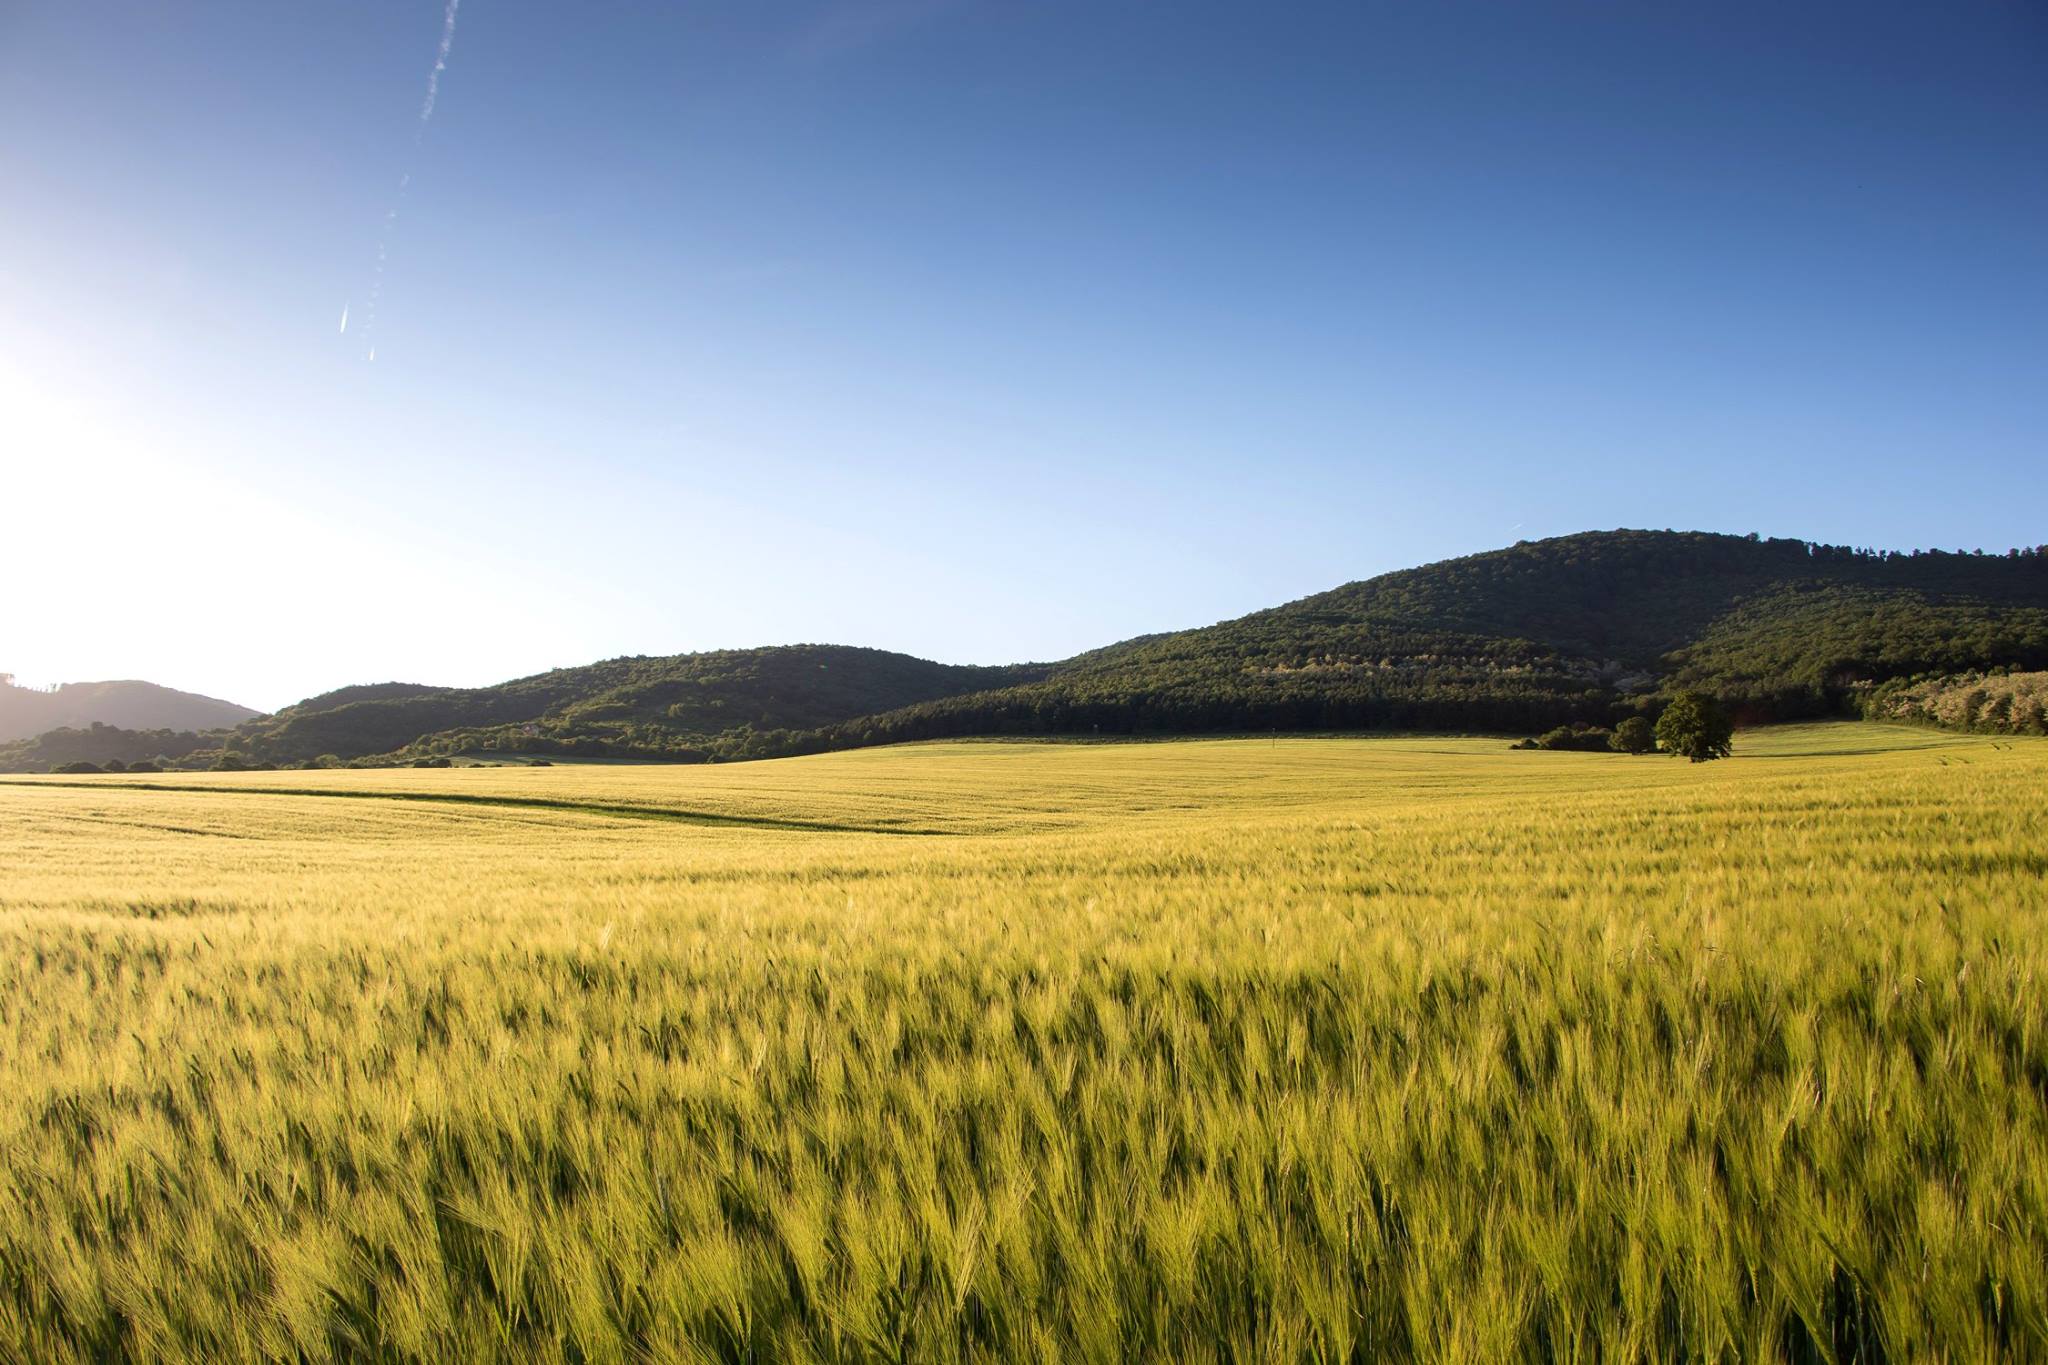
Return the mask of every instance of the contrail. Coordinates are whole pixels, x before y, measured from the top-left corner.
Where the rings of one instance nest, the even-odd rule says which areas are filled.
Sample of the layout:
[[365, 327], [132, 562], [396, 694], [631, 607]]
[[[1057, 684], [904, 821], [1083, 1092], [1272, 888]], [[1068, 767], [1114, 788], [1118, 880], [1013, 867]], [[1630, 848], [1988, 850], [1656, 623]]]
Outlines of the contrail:
[[[360, 334], [369, 348], [369, 359], [375, 359], [374, 333], [391, 241], [411, 176], [409, 167], [401, 176], [396, 195], [380, 230], [376, 261], [364, 319]], [[442, 31], [414, 132], [413, 146], [419, 148], [437, 105], [440, 80], [447, 66], [454, 39], [460, 0], [447, 0]], [[343, 332], [346, 328], [346, 308], [343, 319]]]
[[460, 0], [448, 0], [444, 14], [444, 26], [434, 66], [430, 74], [426, 93], [421, 109], [418, 131], [422, 134], [435, 109], [440, 78], [446, 67], [454, 37]]
[[345, 335], [348, 323], [349, 309], [348, 305], [345, 303], [340, 319], [339, 334]]

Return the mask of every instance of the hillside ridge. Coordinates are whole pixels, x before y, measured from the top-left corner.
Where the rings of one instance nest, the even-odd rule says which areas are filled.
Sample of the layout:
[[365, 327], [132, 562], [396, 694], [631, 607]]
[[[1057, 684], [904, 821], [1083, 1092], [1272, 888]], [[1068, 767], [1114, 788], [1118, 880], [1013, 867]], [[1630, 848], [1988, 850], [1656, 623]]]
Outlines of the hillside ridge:
[[49, 690], [16, 685], [13, 674], [0, 672], [0, 743], [25, 739], [61, 727], [89, 728], [92, 724], [137, 729], [208, 730], [234, 726], [257, 717], [263, 713], [223, 700], [139, 680], [112, 680], [65, 683]]
[[[1377, 575], [1209, 626], [1138, 636], [1057, 662], [998, 666], [948, 665], [872, 648], [815, 644], [610, 659], [473, 689], [395, 682], [344, 687], [222, 731], [214, 750], [241, 763], [402, 761], [461, 752], [649, 757], [710, 762], [966, 735], [1419, 729], [1514, 734], [1574, 723], [1603, 724], [1652, 709], [1679, 687], [1716, 693], [1748, 723], [1855, 713], [1874, 687], [1899, 679], [1991, 670], [2048, 668], [2048, 546], [2007, 552], [1877, 551], [1755, 536], [1622, 529], [1542, 539]], [[0, 747], [0, 768], [49, 763], [64, 745]]]

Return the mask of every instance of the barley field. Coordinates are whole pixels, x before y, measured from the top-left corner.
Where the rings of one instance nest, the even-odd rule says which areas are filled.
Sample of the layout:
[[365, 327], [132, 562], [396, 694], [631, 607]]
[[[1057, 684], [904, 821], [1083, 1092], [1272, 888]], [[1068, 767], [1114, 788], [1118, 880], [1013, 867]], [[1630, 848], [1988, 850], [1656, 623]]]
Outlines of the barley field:
[[1508, 751], [1502, 741], [1395, 739], [928, 745], [722, 767], [571, 767], [6, 779], [0, 802], [0, 1360], [565, 1361], [1985, 1361], [2048, 1356], [2048, 744], [1845, 723], [1743, 733], [1730, 762]]

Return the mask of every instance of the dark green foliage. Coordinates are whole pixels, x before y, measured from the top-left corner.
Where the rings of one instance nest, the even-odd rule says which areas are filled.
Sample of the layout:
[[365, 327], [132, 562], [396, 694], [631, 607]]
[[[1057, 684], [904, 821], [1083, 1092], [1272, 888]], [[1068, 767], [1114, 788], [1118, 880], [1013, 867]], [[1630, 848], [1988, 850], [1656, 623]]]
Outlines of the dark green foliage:
[[1614, 749], [1614, 732], [1605, 728], [1581, 724], [1557, 727], [1533, 739], [1512, 747], [1537, 750], [1595, 752], [1608, 752]]
[[1728, 757], [1732, 748], [1733, 725], [1726, 713], [1711, 696], [1697, 692], [1684, 692], [1673, 699], [1658, 720], [1654, 731], [1658, 744], [1665, 752], [1697, 762]]
[[59, 774], [95, 774], [104, 771], [99, 765], [85, 761], [74, 761], [52, 767], [50, 771]]
[[1847, 712], [1859, 687], [1896, 670], [2048, 658], [2048, 555], [1893, 554], [1701, 533], [1620, 531], [1563, 537], [1381, 576], [1220, 625], [1138, 641], [1056, 666], [1044, 681], [991, 693], [950, 698], [844, 724], [791, 749], [984, 734], [1387, 729], [1525, 733], [1618, 721], [1662, 690], [1709, 689], [1739, 704], [1742, 720], [1760, 721]]
[[1640, 716], [1633, 716], [1625, 719], [1617, 725], [1610, 739], [1611, 746], [1615, 751], [1635, 755], [1651, 753], [1656, 749], [1656, 738], [1654, 728], [1647, 718]]
[[380, 684], [366, 684], [343, 687], [302, 700], [278, 714], [304, 717], [358, 702], [375, 701], [399, 701], [442, 694], [451, 689], [425, 684], [392, 682]]
[[424, 757], [414, 760], [411, 764], [412, 768], [445, 769], [451, 767], [451, 760], [445, 757]]
[[1878, 719], [1904, 720], [1970, 732], [2012, 735], [2048, 735], [2048, 672], [2007, 669], [1895, 679], [1872, 688], [1862, 699], [1865, 716]]
[[1888, 679], [1993, 666], [2048, 668], [2048, 608], [2037, 590], [2030, 603], [2001, 598], [1980, 586], [1976, 592], [1883, 585], [1811, 582], [1789, 585], [1744, 601], [1674, 659], [1673, 686], [1711, 691], [1743, 714], [1775, 719], [1840, 714], [1859, 688]]
[[467, 749], [594, 756], [617, 754], [703, 759], [697, 740], [764, 731], [801, 732], [951, 694], [1010, 684], [1042, 675], [1042, 666], [983, 668], [938, 664], [880, 650], [809, 645], [657, 657], [629, 657], [546, 673], [482, 689], [445, 689], [398, 683], [343, 689], [281, 711], [238, 732], [252, 750], [280, 760], [305, 760], [327, 752], [351, 758], [420, 746], [443, 752]]
[[47, 772], [66, 764], [84, 762], [102, 769], [117, 761], [134, 771], [138, 763], [162, 764], [182, 760], [220, 744], [222, 736], [164, 730], [138, 731], [96, 724], [88, 728], [59, 728], [31, 738], [0, 745], [0, 772]]

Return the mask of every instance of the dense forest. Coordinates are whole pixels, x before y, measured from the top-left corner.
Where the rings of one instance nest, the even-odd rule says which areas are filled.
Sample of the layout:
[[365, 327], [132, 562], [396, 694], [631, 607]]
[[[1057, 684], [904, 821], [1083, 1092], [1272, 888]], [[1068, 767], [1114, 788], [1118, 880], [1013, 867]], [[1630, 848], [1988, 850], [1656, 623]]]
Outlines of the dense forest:
[[1378, 728], [1530, 733], [1572, 723], [1609, 723], [1650, 708], [1675, 689], [1695, 689], [1719, 696], [1747, 723], [1857, 712], [1869, 687], [1890, 678], [1971, 668], [2048, 665], [2048, 554], [1885, 553], [1718, 535], [1625, 531], [1558, 538], [1383, 576], [1212, 627], [1159, 637], [1081, 666], [1061, 666], [1042, 682], [981, 695], [948, 698], [842, 724], [827, 741], [852, 744], [987, 733], [1308, 730]]
[[[406, 761], [459, 752], [658, 757], [696, 762], [761, 757], [907, 740], [980, 735], [1165, 733], [1401, 729], [1533, 735], [1563, 726], [1611, 726], [1684, 688], [1716, 695], [1745, 723], [1862, 712], [1886, 683], [1973, 671], [2048, 668], [2048, 548], [1987, 553], [1870, 551], [1790, 540], [1678, 532], [1618, 531], [1553, 538], [1380, 576], [1214, 626], [1142, 637], [1056, 663], [983, 668], [942, 665], [873, 649], [803, 646], [617, 659], [471, 690], [395, 683], [341, 689], [224, 732], [180, 761], [262, 764]], [[35, 752], [0, 746], [0, 767], [42, 768], [57, 760], [48, 736]]]
[[84, 762], [96, 765], [149, 763], [164, 767], [184, 766], [195, 761], [209, 767], [220, 751], [226, 735], [220, 732], [175, 731], [167, 729], [140, 730], [94, 723], [83, 727], [61, 727], [36, 736], [0, 746], [0, 772], [43, 772]]
[[1968, 673], [1930, 678], [1896, 679], [1874, 688], [1864, 712], [1873, 718], [1904, 720], [1970, 732], [2000, 734], [2048, 735], [2048, 671]]
[[515, 749], [529, 752], [659, 754], [689, 757], [690, 740], [741, 730], [813, 730], [857, 717], [957, 693], [1000, 687], [1034, 678], [1044, 671], [1030, 667], [980, 668], [939, 664], [875, 649], [806, 645], [661, 657], [631, 657], [560, 670], [481, 689], [436, 689], [394, 684], [368, 689], [350, 689], [295, 706], [237, 732], [238, 747], [263, 759], [290, 760], [331, 753], [346, 757], [399, 749], [426, 735], [438, 736], [437, 748]]

